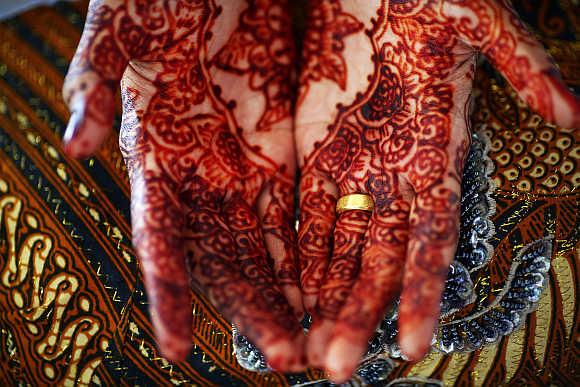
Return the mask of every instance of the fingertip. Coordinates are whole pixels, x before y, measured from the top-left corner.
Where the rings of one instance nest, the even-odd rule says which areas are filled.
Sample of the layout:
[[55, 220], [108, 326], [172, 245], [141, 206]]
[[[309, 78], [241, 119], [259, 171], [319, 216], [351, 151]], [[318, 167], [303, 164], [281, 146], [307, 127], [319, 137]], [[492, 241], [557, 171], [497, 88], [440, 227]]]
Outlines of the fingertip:
[[161, 356], [172, 362], [178, 362], [185, 361], [188, 359], [192, 346], [191, 339], [187, 337], [187, 340], [179, 339], [164, 340], [160, 340], [158, 345]]
[[303, 354], [293, 360], [289, 363], [288, 372], [296, 373], [305, 371], [307, 369], [308, 365], [307, 359], [305, 354]]
[[287, 367], [287, 362], [286, 358], [282, 355], [278, 354], [274, 355], [266, 355], [267, 362], [268, 366], [274, 370], [274, 371], [278, 371], [281, 372], [286, 371]]
[[75, 159], [77, 158], [76, 148], [70, 143], [72, 142], [64, 142], [63, 140], [63, 150], [67, 156], [68, 156]]
[[90, 157], [96, 152], [89, 142], [85, 140], [86, 141], [73, 141], [67, 142], [63, 144], [63, 149], [66, 154], [70, 157], [74, 159], [81, 160], [86, 159]]
[[361, 350], [360, 346], [343, 337], [338, 337], [331, 342], [325, 361], [325, 369], [330, 374], [330, 378], [333, 383], [339, 384], [347, 382], [355, 371], [366, 348]]
[[408, 322], [406, 322], [404, 318], [400, 318], [401, 321], [398, 342], [402, 352], [407, 356], [410, 361], [420, 361], [427, 355], [430, 350], [433, 339], [437, 321], [436, 319], [426, 318], [419, 320]]
[[411, 337], [408, 335], [404, 335], [399, 340], [399, 345], [402, 351], [409, 361], [414, 362], [420, 361], [426, 354], [428, 350], [428, 346], [424, 345], [421, 341]]
[[305, 351], [306, 336], [301, 330], [297, 335], [294, 342], [296, 346], [296, 352], [289, 363], [289, 372], [300, 372], [306, 370], [308, 363], [307, 357]]
[[176, 287], [164, 282], [146, 281], [149, 300], [149, 309], [151, 321], [160, 353], [169, 360], [174, 361], [185, 361], [189, 355], [192, 345], [193, 312], [192, 307], [188, 307], [191, 303], [190, 293], [184, 288], [178, 285]]
[[332, 337], [332, 334], [336, 323], [327, 319], [321, 320], [316, 318], [309, 332], [306, 344], [306, 350], [309, 364], [315, 367], [323, 368], [328, 350], [328, 345]]
[[151, 315], [159, 350], [162, 356], [173, 362], [182, 361], [187, 359], [191, 350], [192, 344], [192, 336], [191, 327], [193, 325], [179, 316], [176, 316], [177, 324], [172, 324], [159, 318], [157, 313], [152, 313]]
[[87, 81], [88, 87], [75, 93], [67, 99], [71, 114], [63, 137], [64, 149], [65, 153], [71, 157], [76, 158], [86, 158], [96, 153], [99, 148], [109, 133], [114, 121], [115, 109], [116, 102], [114, 94], [114, 88], [109, 85], [105, 81], [93, 79], [91, 82]]
[[191, 328], [192, 324], [181, 316], [175, 315], [177, 324], [172, 324], [171, 321], [167, 321], [160, 318], [158, 313], [151, 310], [151, 316], [160, 354], [167, 359], [174, 362], [184, 361], [188, 358], [192, 345], [192, 335]]
[[76, 159], [85, 159], [95, 154], [108, 133], [108, 130], [102, 129], [93, 123], [80, 118], [73, 114], [70, 119], [63, 140], [63, 151], [70, 157]]
[[295, 337], [294, 340], [289, 338], [280, 338], [274, 343], [267, 345], [261, 349], [270, 367], [277, 371], [284, 372], [296, 372], [306, 368], [306, 359], [304, 353], [303, 344], [301, 345], [300, 337]]
[[553, 121], [553, 123], [565, 128], [580, 128], [580, 98], [569, 89], [562, 78], [558, 70], [554, 67], [542, 72], [544, 76], [548, 79], [548, 82], [555, 91], [556, 96], [554, 117], [550, 117], [548, 113], [540, 112], [548, 119]]

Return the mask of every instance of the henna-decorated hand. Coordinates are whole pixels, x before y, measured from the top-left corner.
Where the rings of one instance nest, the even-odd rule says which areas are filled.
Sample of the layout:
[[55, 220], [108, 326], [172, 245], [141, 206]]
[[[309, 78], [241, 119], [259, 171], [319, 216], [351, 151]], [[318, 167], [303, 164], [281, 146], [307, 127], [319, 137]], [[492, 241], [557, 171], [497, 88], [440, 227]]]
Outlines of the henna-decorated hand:
[[117, 83], [121, 80], [123, 115], [120, 143], [130, 176], [134, 244], [139, 258], [149, 299], [152, 318], [162, 353], [172, 360], [185, 359], [191, 344], [192, 311], [190, 291], [192, 285], [206, 294], [219, 309], [262, 349], [273, 367], [285, 370], [298, 370], [303, 362], [303, 334], [295, 315], [303, 315], [295, 261], [293, 227], [293, 191], [295, 167], [291, 109], [294, 52], [286, 2], [267, 0], [184, 0], [162, 1], [128, 0], [93, 0], [90, 4], [85, 30], [65, 82], [64, 97], [72, 113], [65, 137], [65, 150], [74, 157], [87, 157], [96, 151], [108, 133], [113, 121]]
[[[296, 123], [296, 141], [302, 170], [299, 245], [302, 268], [301, 281], [305, 307], [314, 317], [307, 344], [310, 364], [325, 367], [337, 383], [350, 377], [366, 347], [369, 338], [392, 301], [400, 295], [398, 341], [404, 353], [412, 360], [418, 360], [428, 351], [439, 315], [441, 295], [458, 236], [458, 213], [463, 162], [469, 143], [469, 104], [476, 54], [481, 51], [505, 76], [527, 103], [547, 119], [566, 127], [578, 126], [580, 122], [579, 100], [569, 93], [541, 46], [524, 27], [506, 1], [478, 0], [427, 0], [393, 1], [313, 0], [305, 42], [304, 62]], [[336, 197], [351, 193], [371, 194], [375, 204], [374, 212], [350, 211], [335, 216]]]

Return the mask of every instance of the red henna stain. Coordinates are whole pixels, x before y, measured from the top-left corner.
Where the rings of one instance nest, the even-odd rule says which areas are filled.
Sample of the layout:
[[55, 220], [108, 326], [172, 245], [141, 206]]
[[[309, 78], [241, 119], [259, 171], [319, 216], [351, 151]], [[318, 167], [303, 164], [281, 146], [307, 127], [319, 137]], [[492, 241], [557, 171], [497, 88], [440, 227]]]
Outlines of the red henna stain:
[[236, 74], [249, 76], [249, 89], [262, 93], [265, 99], [265, 109], [257, 124], [257, 131], [269, 131], [272, 126], [288, 118], [291, 114], [294, 85], [293, 59], [295, 55], [287, 0], [273, 2], [269, 0], [248, 0], [248, 7], [240, 14], [238, 28], [234, 31], [225, 45], [214, 57], [213, 61], [218, 68]]
[[343, 39], [362, 30], [363, 24], [353, 16], [343, 11], [340, 0], [317, 0], [309, 2], [308, 27], [304, 38], [302, 55], [304, 64], [300, 74], [300, 95], [298, 99], [299, 105], [308, 92], [309, 84], [313, 82], [319, 82], [324, 79], [333, 80], [343, 91], [346, 87], [347, 75], [346, 63], [342, 55], [344, 48]]

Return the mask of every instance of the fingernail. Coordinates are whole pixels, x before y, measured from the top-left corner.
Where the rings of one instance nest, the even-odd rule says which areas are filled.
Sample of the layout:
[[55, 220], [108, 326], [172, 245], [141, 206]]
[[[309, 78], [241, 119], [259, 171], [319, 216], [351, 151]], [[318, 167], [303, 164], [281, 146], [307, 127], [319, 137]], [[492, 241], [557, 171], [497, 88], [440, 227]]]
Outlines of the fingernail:
[[76, 111], [72, 111], [67, 125], [63, 139], [66, 141], [70, 141], [75, 139], [78, 135], [80, 125], [79, 124], [79, 113]]
[[76, 146], [74, 143], [79, 134], [80, 130], [79, 114], [73, 110], [69, 119], [65, 133], [63, 137], [64, 149], [65, 153], [72, 157], [77, 157], [78, 151]]

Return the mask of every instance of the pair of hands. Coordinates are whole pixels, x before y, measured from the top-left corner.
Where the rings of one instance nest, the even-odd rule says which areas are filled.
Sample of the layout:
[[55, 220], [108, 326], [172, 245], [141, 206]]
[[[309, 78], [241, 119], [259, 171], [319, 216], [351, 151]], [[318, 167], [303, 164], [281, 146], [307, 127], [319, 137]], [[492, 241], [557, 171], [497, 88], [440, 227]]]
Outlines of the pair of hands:
[[[151, 315], [163, 355], [177, 361], [187, 356], [191, 343], [191, 285], [208, 296], [218, 309], [263, 351], [272, 367], [284, 371], [300, 371], [307, 363], [327, 369], [336, 383], [348, 379], [366, 349], [368, 340], [390, 303], [400, 294], [400, 347], [410, 359], [420, 359], [428, 350], [439, 313], [439, 301], [456, 244], [462, 167], [469, 143], [468, 113], [476, 53], [482, 50], [528, 103], [547, 119], [569, 128], [580, 123], [578, 102], [565, 87], [545, 53], [504, 1], [418, 0], [405, 1], [311, 0], [295, 112], [293, 108], [295, 55], [288, 2], [269, 0], [92, 0], [81, 41], [66, 78], [63, 94], [72, 114], [65, 136], [65, 150], [73, 157], [87, 157], [96, 151], [112, 127], [117, 86], [120, 80], [124, 113], [119, 141], [131, 179], [133, 236], [150, 301]], [[376, 210], [335, 213], [336, 198], [349, 193], [366, 193], [373, 197]], [[292, 227], [296, 159], [300, 168], [300, 226], [297, 240]], [[298, 322], [305, 311], [313, 315], [313, 325], [306, 340]]]

